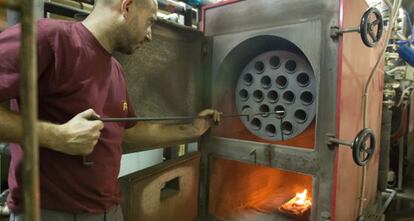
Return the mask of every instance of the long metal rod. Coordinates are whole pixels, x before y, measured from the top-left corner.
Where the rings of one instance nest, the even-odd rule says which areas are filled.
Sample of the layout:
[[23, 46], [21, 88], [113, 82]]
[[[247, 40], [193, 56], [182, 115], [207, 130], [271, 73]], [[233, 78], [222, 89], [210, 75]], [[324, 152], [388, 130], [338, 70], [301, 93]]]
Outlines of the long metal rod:
[[[191, 120], [197, 118], [197, 116], [170, 116], [166, 117], [138, 117], [118, 118], [93, 118], [90, 120], [100, 120], [103, 122], [117, 122], [138, 121], [168, 121], [187, 120]], [[243, 114], [225, 115], [221, 115], [221, 119], [229, 118], [244, 117], [250, 117], [263, 115], [276, 114], [282, 114], [285, 112], [283, 111], [277, 111], [275, 112], [262, 112], [250, 114]]]
[[40, 202], [39, 179], [39, 167], [37, 123], [38, 110], [37, 93], [37, 55], [36, 32], [34, 17], [34, 0], [25, 0], [24, 4], [21, 5], [21, 12], [22, 16], [21, 25], [21, 48], [20, 53], [21, 86], [20, 90], [23, 130], [23, 149], [24, 153], [22, 177], [23, 177], [24, 199], [24, 211], [26, 219], [32, 221], [40, 221]]
[[404, 151], [405, 141], [404, 136], [399, 139], [399, 144], [398, 161], [398, 175], [397, 190], [401, 191], [403, 188], [403, 169], [404, 155]]

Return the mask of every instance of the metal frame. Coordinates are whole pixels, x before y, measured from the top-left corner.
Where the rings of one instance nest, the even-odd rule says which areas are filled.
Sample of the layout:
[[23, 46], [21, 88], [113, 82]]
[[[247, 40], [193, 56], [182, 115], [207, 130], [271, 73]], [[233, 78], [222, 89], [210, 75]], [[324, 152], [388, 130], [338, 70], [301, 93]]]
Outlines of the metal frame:
[[20, 11], [22, 16], [21, 23], [21, 39], [20, 62], [21, 78], [20, 99], [22, 116], [23, 132], [22, 144], [24, 153], [23, 166], [22, 171], [24, 195], [24, 201], [25, 216], [30, 218], [33, 221], [40, 221], [40, 201], [39, 178], [39, 157], [38, 146], [37, 123], [38, 110], [37, 89], [37, 57], [36, 28], [34, 18], [34, 13], [35, 9], [33, 0], [21, 1], [16, 1], [0, 0], [0, 7], [5, 7]]

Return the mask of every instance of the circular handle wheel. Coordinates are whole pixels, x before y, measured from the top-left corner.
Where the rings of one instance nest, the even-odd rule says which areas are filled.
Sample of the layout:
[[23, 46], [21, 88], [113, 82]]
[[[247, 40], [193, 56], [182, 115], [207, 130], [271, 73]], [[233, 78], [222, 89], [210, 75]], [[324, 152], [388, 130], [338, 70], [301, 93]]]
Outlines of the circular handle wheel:
[[[380, 12], [377, 8], [373, 7], [370, 7], [364, 14], [361, 19], [360, 29], [360, 33], [362, 40], [366, 46], [370, 47], [374, 47], [380, 40], [382, 36], [383, 30], [383, 20], [382, 16]], [[375, 17], [375, 20], [371, 21], [372, 17]]]
[[[371, 129], [367, 128], [366, 128], [359, 132], [354, 141], [352, 145], [353, 158], [355, 163], [360, 166], [363, 166], [367, 164], [374, 154], [376, 145], [376, 138], [374, 133]], [[369, 139], [369, 147], [367, 147], [367, 142]]]

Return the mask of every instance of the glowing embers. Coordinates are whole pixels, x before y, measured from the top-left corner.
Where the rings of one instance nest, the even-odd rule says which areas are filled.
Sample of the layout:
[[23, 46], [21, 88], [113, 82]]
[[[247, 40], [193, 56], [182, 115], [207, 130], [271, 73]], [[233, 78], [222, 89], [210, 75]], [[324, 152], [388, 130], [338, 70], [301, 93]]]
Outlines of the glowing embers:
[[301, 216], [311, 209], [312, 204], [311, 199], [311, 198], [307, 196], [307, 189], [306, 189], [301, 193], [296, 193], [296, 196], [281, 206], [279, 208], [280, 211], [284, 213], [290, 214], [298, 216]]
[[242, 113], [244, 107], [248, 106], [252, 114], [258, 114], [253, 118], [242, 117], [241, 120], [246, 128], [253, 134], [264, 139], [273, 141], [288, 140], [297, 136], [307, 129], [312, 122], [316, 114], [316, 97], [317, 82], [312, 68], [304, 56], [286, 51], [275, 50], [263, 53], [252, 59], [244, 68], [239, 77], [236, 88], [236, 104], [238, 112]]

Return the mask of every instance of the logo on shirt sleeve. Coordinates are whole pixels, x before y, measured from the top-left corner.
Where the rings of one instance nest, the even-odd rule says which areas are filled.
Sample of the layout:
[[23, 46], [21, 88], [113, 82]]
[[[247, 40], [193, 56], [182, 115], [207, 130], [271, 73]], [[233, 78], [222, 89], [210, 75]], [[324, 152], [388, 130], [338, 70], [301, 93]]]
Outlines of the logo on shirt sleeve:
[[128, 104], [126, 100], [122, 100], [122, 108], [123, 112], [126, 112], [128, 109]]

